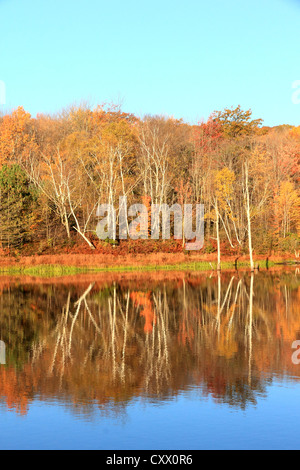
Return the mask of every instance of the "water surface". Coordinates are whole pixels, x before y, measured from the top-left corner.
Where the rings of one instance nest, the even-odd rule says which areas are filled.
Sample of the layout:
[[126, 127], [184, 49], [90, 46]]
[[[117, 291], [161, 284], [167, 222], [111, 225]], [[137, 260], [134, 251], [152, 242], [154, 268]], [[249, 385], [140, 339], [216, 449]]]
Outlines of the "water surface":
[[0, 449], [159, 449], [300, 448], [297, 426], [300, 416], [300, 366], [292, 363], [292, 343], [300, 337], [300, 275], [294, 271], [251, 274], [241, 272], [221, 274], [169, 273], [109, 276], [83, 276], [54, 280], [0, 278], [0, 338], [5, 344], [6, 365], [0, 365]]

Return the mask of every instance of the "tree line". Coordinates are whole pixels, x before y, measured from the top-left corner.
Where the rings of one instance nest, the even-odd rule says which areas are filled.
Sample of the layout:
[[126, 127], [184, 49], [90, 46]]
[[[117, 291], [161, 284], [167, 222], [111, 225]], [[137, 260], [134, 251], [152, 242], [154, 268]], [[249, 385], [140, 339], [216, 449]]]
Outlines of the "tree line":
[[50, 247], [66, 241], [73, 243], [80, 240], [91, 249], [97, 248], [96, 227], [96, 208], [99, 203], [111, 204], [118, 208], [119, 196], [126, 196], [129, 204], [144, 202], [148, 208], [152, 204], [205, 204], [205, 252], [217, 252], [219, 264], [222, 253], [249, 254], [253, 267], [253, 253], [299, 252], [300, 219], [300, 127], [284, 125], [271, 128], [263, 126], [262, 119], [253, 119], [251, 110], [242, 110], [240, 106], [214, 112], [207, 121], [192, 125], [171, 117], [147, 116], [140, 118], [124, 112], [117, 106], [101, 106], [91, 109], [87, 106], [74, 106], [55, 115], [39, 114], [35, 119], [21, 107], [0, 117], [0, 241], [3, 249], [13, 249], [38, 242]]

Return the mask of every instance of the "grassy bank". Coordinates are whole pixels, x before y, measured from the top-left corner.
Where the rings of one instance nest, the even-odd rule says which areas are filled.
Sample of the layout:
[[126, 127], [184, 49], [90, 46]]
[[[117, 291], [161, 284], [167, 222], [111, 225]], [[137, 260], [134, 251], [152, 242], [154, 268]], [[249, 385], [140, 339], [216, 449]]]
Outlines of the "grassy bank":
[[[120, 265], [95, 267], [97, 266], [79, 266], [81, 267], [62, 265], [46, 265], [46, 264], [31, 266], [17, 265], [0, 267], [0, 275], [26, 275], [44, 277], [53, 277], [70, 275], [87, 273], [112, 272], [128, 272], [141, 271], [141, 272], [154, 271], [209, 271], [217, 269], [217, 262], [204, 261], [202, 262], [188, 262], [172, 264], [124, 266]], [[222, 263], [222, 270], [235, 268], [235, 263], [233, 262], [226, 261]], [[247, 268], [251, 266], [248, 261], [242, 261], [237, 263], [237, 268]], [[267, 265], [266, 260], [261, 260], [258, 262], [261, 269], [266, 269]], [[268, 266], [271, 267], [275, 266], [279, 262], [269, 261]]]

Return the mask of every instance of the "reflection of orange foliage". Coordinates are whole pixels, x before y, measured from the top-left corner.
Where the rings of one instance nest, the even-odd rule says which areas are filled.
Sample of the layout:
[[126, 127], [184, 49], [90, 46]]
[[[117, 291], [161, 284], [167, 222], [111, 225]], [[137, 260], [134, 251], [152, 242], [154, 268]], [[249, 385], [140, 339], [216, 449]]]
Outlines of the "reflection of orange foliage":
[[0, 367], [0, 400], [3, 396], [5, 400], [7, 405], [10, 410], [14, 410], [24, 416], [27, 412], [28, 404], [29, 399], [28, 398], [29, 390], [28, 381], [26, 380], [27, 374], [17, 374], [16, 370], [13, 368]]
[[232, 358], [238, 351], [238, 345], [234, 338], [232, 333], [228, 327], [228, 316], [223, 317], [220, 325], [219, 336], [217, 347], [217, 351], [219, 355], [227, 358], [228, 359]]
[[[17, 301], [15, 310], [23, 314], [15, 317], [14, 330], [21, 333], [27, 341], [37, 338], [30, 349], [34, 353], [27, 363], [23, 358], [18, 368], [0, 366], [0, 402], [6, 403], [8, 408], [25, 415], [34, 395], [47, 399], [59, 396], [79, 407], [96, 400], [102, 409], [113, 400], [117, 407], [123, 400], [146, 393], [175, 393], [191, 383], [191, 377], [219, 402], [226, 400], [232, 404], [239, 400], [243, 403], [253, 400], [256, 392], [264, 389], [266, 376], [291, 377], [299, 381], [300, 368], [291, 363], [292, 342], [300, 336], [300, 288], [295, 277], [271, 277], [260, 274], [254, 285], [253, 315], [249, 318], [249, 277], [241, 278], [246, 289], [239, 289], [237, 297], [233, 292], [222, 310], [218, 313], [216, 277], [208, 280], [203, 274], [155, 273], [151, 281], [149, 273], [129, 273], [118, 279], [120, 289], [115, 289], [117, 313], [119, 304], [121, 314], [111, 318], [110, 306], [113, 296], [91, 296], [90, 308], [95, 321], [91, 323], [86, 311], [81, 310], [81, 320], [72, 326], [73, 317], [61, 322], [60, 307], [64, 307], [68, 292], [71, 296], [71, 313], [73, 303], [88, 286], [87, 280], [96, 281], [92, 293], [108, 285], [113, 274], [81, 275], [74, 284], [67, 278], [57, 279], [55, 284], [49, 280], [34, 279], [34, 283], [28, 279], [22, 283], [22, 300], [20, 307]], [[2, 305], [6, 306], [9, 296], [19, 298], [20, 292], [15, 286], [20, 280], [2, 277], [0, 283], [3, 290]], [[95, 326], [99, 305], [103, 313], [101, 317], [101, 335], [95, 336]], [[2, 325], [12, 321], [9, 305], [2, 311]], [[224, 273], [221, 294], [222, 303], [231, 276]], [[95, 347], [94, 354], [82, 362], [83, 351], [89, 351], [93, 340]], [[48, 301], [50, 293], [56, 299], [55, 308]], [[124, 312], [127, 307], [127, 294], [131, 290], [130, 301], [125, 319]], [[69, 352], [69, 331], [73, 331], [72, 347]], [[238, 284], [237, 278], [232, 285], [235, 290]], [[131, 291], [138, 285], [141, 291]], [[251, 375], [252, 392], [248, 381]], [[152, 332], [151, 338], [143, 333], [143, 328], [146, 334]], [[61, 341], [62, 335], [66, 333], [65, 340]], [[149, 388], [145, 389], [145, 377]], [[51, 290], [45, 287], [52, 283]], [[252, 324], [252, 335], [248, 334]], [[160, 289], [164, 280], [164, 290]]]
[[145, 317], [146, 322], [145, 323], [144, 329], [145, 333], [151, 333], [153, 329], [153, 324], [156, 324], [156, 317], [153, 308], [150, 296], [152, 296], [150, 292], [143, 293], [145, 292], [132, 292], [130, 297], [136, 306], [144, 307], [143, 308], [143, 309], [140, 313], [140, 315]]
[[228, 335], [228, 337], [224, 337], [223, 334], [219, 341], [217, 348], [217, 350], [220, 355], [229, 359], [235, 355], [238, 351], [238, 347], [236, 342], [232, 339], [231, 335]]
[[291, 343], [297, 338], [297, 334], [300, 329], [300, 311], [299, 307], [300, 299], [300, 288], [296, 289], [298, 290], [294, 290], [294, 301], [289, 303], [287, 308], [286, 299], [280, 291], [276, 294], [276, 311], [277, 315], [276, 322], [276, 334], [277, 338], [283, 338]]

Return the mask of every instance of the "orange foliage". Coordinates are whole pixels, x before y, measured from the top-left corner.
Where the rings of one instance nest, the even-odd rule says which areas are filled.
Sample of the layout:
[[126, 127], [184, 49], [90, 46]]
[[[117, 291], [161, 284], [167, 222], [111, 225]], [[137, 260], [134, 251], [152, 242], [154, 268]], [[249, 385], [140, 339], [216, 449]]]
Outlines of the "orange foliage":
[[14, 410], [24, 416], [27, 412], [28, 406], [30, 399], [30, 392], [31, 386], [26, 371], [29, 372], [31, 366], [27, 365], [25, 368], [25, 373], [18, 374], [14, 368], [8, 367], [10, 368], [0, 367], [0, 398], [4, 397], [7, 406], [9, 410]]

